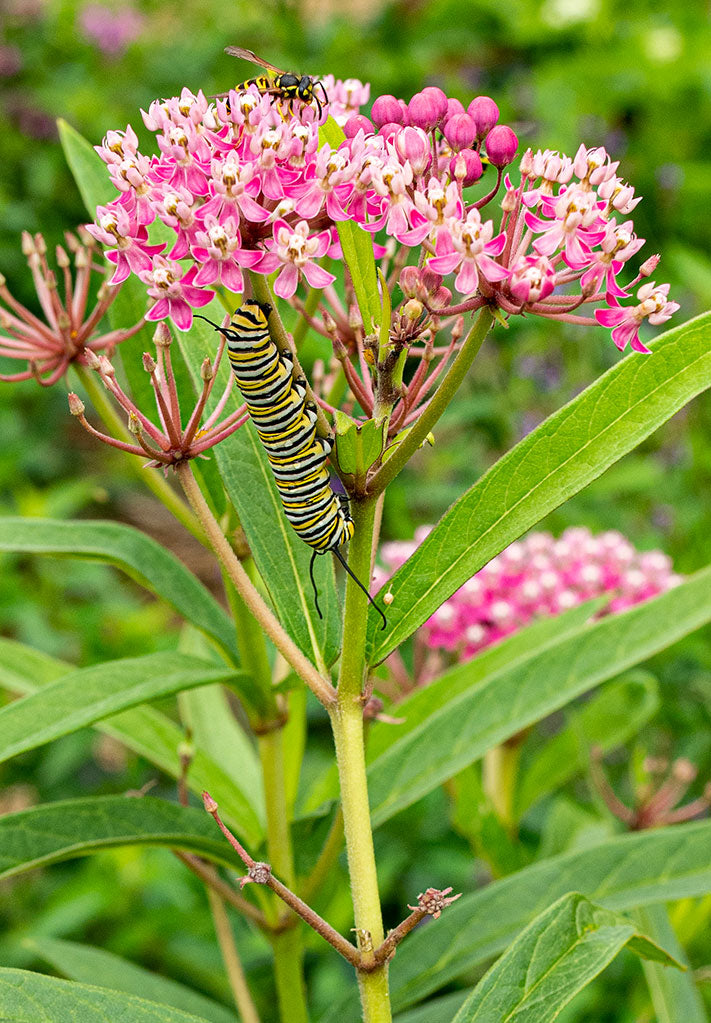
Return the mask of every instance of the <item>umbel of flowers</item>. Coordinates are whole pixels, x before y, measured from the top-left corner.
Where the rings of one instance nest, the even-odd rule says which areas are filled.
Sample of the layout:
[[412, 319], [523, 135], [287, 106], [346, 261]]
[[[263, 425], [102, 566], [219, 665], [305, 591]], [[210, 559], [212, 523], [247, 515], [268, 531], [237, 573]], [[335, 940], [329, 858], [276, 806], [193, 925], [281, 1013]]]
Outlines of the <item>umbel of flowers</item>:
[[[555, 152], [526, 150], [516, 166], [517, 138], [489, 97], [477, 97], [466, 107], [433, 86], [406, 102], [389, 95], [376, 98], [369, 117], [359, 112], [370, 91], [359, 83], [323, 79], [330, 100], [321, 114], [342, 123], [346, 138], [338, 145], [320, 144], [316, 109], [300, 103], [290, 116], [272, 95], [261, 95], [255, 86], [211, 102], [184, 89], [179, 97], [152, 103], [143, 121], [156, 136], [158, 154], [141, 154], [134, 130], [110, 131], [98, 150], [118, 191], [117, 199], [99, 209], [90, 233], [106, 246], [116, 285], [134, 273], [144, 282], [150, 302], [148, 320], [171, 318], [180, 331], [190, 329], [194, 309], [207, 305], [219, 287], [238, 294], [245, 289], [245, 270], [275, 276], [274, 292], [283, 299], [294, 300], [299, 284], [325, 290], [336, 278], [320, 261], [342, 258], [335, 224], [348, 219], [387, 243], [375, 250], [390, 272], [408, 266], [401, 282], [407, 298], [415, 297], [441, 321], [486, 305], [498, 307], [502, 315], [533, 314], [579, 324], [608, 325], [617, 347], [647, 351], [637, 333], [642, 322], [663, 323], [678, 306], [668, 299], [668, 286], [648, 281], [659, 259], [652, 255], [635, 274], [626, 267], [642, 246], [630, 215], [639, 201], [604, 149], [581, 146], [573, 158]], [[158, 220], [169, 229], [170, 241], [154, 241], [150, 228]]]
[[[486, 647], [515, 632], [536, 618], [555, 615], [594, 598], [606, 598], [599, 615], [618, 612], [666, 591], [680, 582], [680, 577], [674, 573], [670, 558], [660, 551], [639, 552], [622, 534], [614, 530], [595, 535], [585, 527], [568, 528], [558, 540], [547, 532], [536, 532], [512, 544], [470, 579], [432, 615], [423, 627], [421, 634], [427, 647], [467, 660]], [[418, 530], [413, 541], [384, 543], [379, 556], [387, 571], [377, 570], [381, 582], [405, 562], [430, 531], [428, 526]]]

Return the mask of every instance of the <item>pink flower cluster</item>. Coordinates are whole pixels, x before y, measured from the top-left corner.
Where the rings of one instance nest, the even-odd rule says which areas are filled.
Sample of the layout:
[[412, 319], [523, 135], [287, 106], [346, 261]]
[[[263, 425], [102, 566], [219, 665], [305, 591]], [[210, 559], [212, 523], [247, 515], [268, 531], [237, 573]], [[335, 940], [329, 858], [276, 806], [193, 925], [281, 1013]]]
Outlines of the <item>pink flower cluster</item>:
[[[191, 327], [192, 310], [209, 302], [218, 286], [237, 293], [244, 289], [243, 270], [276, 275], [274, 290], [283, 299], [292, 299], [300, 282], [323, 289], [335, 278], [318, 260], [341, 257], [335, 225], [350, 219], [374, 235], [383, 232], [406, 250], [424, 248], [428, 274], [454, 276], [453, 285], [463, 301], [436, 308], [439, 319], [495, 303], [506, 314], [531, 313], [576, 323], [611, 326], [617, 347], [647, 351], [637, 335], [641, 322], [663, 323], [679, 307], [668, 299], [668, 285], [642, 284], [635, 305], [622, 306], [632, 287], [653, 272], [659, 257], [649, 258], [633, 281], [623, 286], [618, 278], [642, 244], [629, 217], [638, 200], [604, 150], [581, 147], [573, 159], [549, 151], [525, 152], [517, 172], [503, 173], [513, 162], [519, 142], [511, 128], [499, 123], [499, 109], [491, 98], [480, 96], [465, 107], [432, 86], [406, 102], [389, 95], [376, 98], [369, 118], [357, 111], [369, 98], [368, 87], [355, 80], [323, 79], [329, 100], [322, 112], [343, 124], [346, 138], [339, 146], [320, 145], [315, 107], [297, 102], [291, 113], [284, 102], [252, 86], [211, 102], [184, 89], [180, 97], [152, 103], [143, 121], [155, 134], [160, 155], [144, 156], [132, 129], [109, 132], [99, 150], [120, 196], [97, 211], [97, 224], [88, 229], [107, 247], [117, 284], [133, 272], [143, 280], [154, 303], [147, 317], [156, 321], [169, 316], [182, 331]], [[170, 230], [170, 243], [149, 236], [149, 227], [158, 219]], [[599, 306], [594, 317], [575, 313], [590, 302]]]
[[[618, 612], [678, 585], [680, 577], [674, 573], [670, 558], [660, 551], [640, 552], [618, 531], [609, 531], [595, 536], [585, 527], [568, 528], [558, 540], [546, 532], [533, 533], [512, 544], [470, 579], [436, 611], [423, 628], [425, 643], [429, 648], [443, 650], [467, 661], [479, 651], [521, 628], [536, 618], [555, 615], [591, 599], [604, 596], [609, 598], [601, 614]], [[430, 531], [430, 526], [416, 531], [415, 541], [385, 543], [379, 556], [387, 569], [379, 573], [381, 582], [403, 564]]]

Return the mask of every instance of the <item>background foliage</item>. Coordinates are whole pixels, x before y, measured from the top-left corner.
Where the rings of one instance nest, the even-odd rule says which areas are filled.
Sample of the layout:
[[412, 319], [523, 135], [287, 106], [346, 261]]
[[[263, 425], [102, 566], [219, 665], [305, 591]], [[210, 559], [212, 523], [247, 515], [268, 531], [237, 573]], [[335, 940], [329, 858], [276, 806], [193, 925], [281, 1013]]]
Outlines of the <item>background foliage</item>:
[[[72, 0], [0, 0], [0, 266], [16, 294], [31, 302], [31, 288], [19, 247], [20, 230], [43, 231], [51, 245], [84, 218], [82, 205], [58, 145], [54, 119], [61, 115], [94, 142], [110, 127], [141, 126], [137, 109], [184, 86], [217, 94], [250, 72], [221, 53], [225, 43], [247, 45], [279, 66], [369, 80], [374, 91], [407, 96], [427, 84], [437, 84], [466, 102], [480, 92], [492, 94], [524, 143], [574, 152], [580, 142], [606, 145], [644, 200], [635, 213], [637, 229], [663, 257], [657, 279], [670, 281], [682, 308], [678, 321], [711, 306], [711, 264], [707, 205], [711, 157], [711, 37], [707, 7], [699, 1], [663, 9], [655, 2], [599, 0], [495, 3], [491, 0], [426, 0], [418, 4], [303, 5], [185, 0], [179, 7], [155, 0], [127, 6], [79, 4]], [[165, 851], [134, 849], [108, 853], [6, 882], [0, 913], [0, 960], [4, 966], [47, 966], [32, 941], [51, 936], [94, 943], [170, 976], [189, 974], [204, 992], [229, 1000], [200, 886]], [[390, 490], [384, 535], [406, 539], [420, 523], [435, 521], [481, 470], [619, 358], [607, 334], [539, 321], [520, 322], [486, 344], [459, 398], [437, 431], [436, 447], [424, 453]], [[29, 516], [102, 516], [138, 523], [170, 547], [178, 535], [117, 458], [91, 445], [66, 413], [65, 395], [28, 384], [0, 390], [0, 513]], [[684, 573], [711, 562], [711, 404], [706, 396], [679, 414], [642, 446], [541, 524], [555, 532], [571, 524], [621, 529], [641, 548], [662, 547]], [[176, 647], [172, 612], [104, 565], [0, 554], [0, 632], [76, 664]], [[689, 757], [700, 770], [692, 795], [711, 777], [711, 653], [703, 630], [645, 665], [660, 682], [661, 703], [655, 716], [613, 756], [613, 780], [629, 800], [645, 754]], [[436, 878], [469, 892], [493, 867], [471, 853], [480, 847], [460, 806], [451, 831], [452, 801], [440, 790], [411, 807], [376, 832], [382, 887], [393, 913]], [[154, 769], [107, 737], [86, 730], [0, 766], [0, 812], [34, 802], [136, 789], [157, 776]], [[573, 847], [615, 830], [587, 784], [579, 779], [526, 815], [518, 864]], [[641, 966], [626, 952], [569, 1009], [565, 1020], [623, 1023], [654, 1018]], [[693, 967], [702, 978], [711, 958], [709, 899], [677, 903], [671, 917]], [[326, 1007], [342, 982], [338, 963], [328, 956], [310, 964], [317, 1005]], [[348, 894], [335, 877], [320, 907], [339, 928], [350, 926]], [[246, 932], [239, 937], [247, 968], [268, 973], [266, 945]], [[313, 732], [324, 739], [304, 773], [304, 789], [330, 756], [327, 729], [314, 709]], [[180, 534], [181, 554], [199, 574], [205, 565], [199, 549], [186, 548]], [[495, 866], [503, 870], [508, 850], [491, 834]], [[172, 784], [159, 777], [154, 792], [172, 796]], [[711, 984], [701, 985], [711, 1007]]]

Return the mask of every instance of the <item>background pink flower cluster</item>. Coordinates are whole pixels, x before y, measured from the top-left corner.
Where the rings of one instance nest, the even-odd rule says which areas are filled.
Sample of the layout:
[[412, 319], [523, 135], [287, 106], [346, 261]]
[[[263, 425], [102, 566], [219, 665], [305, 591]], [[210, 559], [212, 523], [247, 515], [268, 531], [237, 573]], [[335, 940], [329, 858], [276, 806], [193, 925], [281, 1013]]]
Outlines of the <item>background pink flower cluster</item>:
[[[558, 540], [546, 532], [534, 533], [511, 545], [469, 580], [435, 612], [422, 629], [426, 645], [432, 649], [442, 649], [464, 661], [540, 616], [551, 616], [597, 597], [609, 597], [600, 614], [618, 612], [665, 591], [682, 581], [674, 572], [670, 558], [660, 551], [640, 552], [618, 531], [610, 531], [597, 535], [582, 527], [568, 528]], [[418, 529], [413, 541], [384, 543], [379, 557], [387, 570], [377, 569], [376, 579], [380, 585], [405, 562], [429, 532], [431, 526]]]
[[[143, 156], [134, 130], [110, 131], [98, 150], [120, 195], [98, 211], [91, 233], [107, 247], [117, 284], [133, 273], [141, 278], [153, 303], [148, 319], [171, 318], [182, 331], [192, 326], [192, 310], [210, 302], [218, 286], [235, 293], [244, 290], [244, 269], [275, 276], [274, 291], [285, 300], [293, 297], [300, 282], [322, 289], [336, 278], [318, 261], [342, 256], [334, 225], [348, 219], [374, 235], [382, 232], [406, 250], [424, 248], [428, 270], [450, 276], [462, 302], [437, 310], [439, 318], [475, 309], [484, 303], [497, 304], [505, 314], [530, 313], [592, 325], [596, 320], [576, 311], [594, 302], [597, 321], [612, 328], [615, 344], [646, 350], [637, 335], [642, 320], [663, 323], [678, 306], [668, 300], [668, 286], [641, 285], [634, 305], [622, 306], [632, 287], [653, 272], [659, 257], [652, 257], [628, 285], [618, 278], [642, 245], [629, 215], [639, 200], [604, 150], [581, 147], [573, 159], [549, 151], [525, 152], [517, 172], [503, 175], [519, 148], [515, 132], [499, 122], [499, 109], [490, 97], [476, 97], [467, 107], [432, 86], [406, 102], [388, 95], [376, 98], [369, 118], [358, 111], [369, 99], [369, 88], [356, 80], [323, 79], [329, 100], [322, 113], [344, 125], [346, 140], [336, 148], [320, 144], [316, 109], [297, 102], [292, 114], [272, 95], [260, 95], [255, 85], [212, 102], [185, 89], [180, 97], [154, 102], [143, 116], [146, 126], [155, 133], [159, 155]], [[161, 221], [168, 232], [153, 229]]]

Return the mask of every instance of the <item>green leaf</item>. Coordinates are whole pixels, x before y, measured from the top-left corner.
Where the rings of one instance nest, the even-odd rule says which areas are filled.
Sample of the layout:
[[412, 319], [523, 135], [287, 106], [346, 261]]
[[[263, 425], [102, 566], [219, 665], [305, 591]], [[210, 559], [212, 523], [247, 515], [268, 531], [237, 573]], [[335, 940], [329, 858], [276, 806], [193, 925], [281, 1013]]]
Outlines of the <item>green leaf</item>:
[[[708, 1023], [708, 1018], [700, 992], [690, 971], [682, 972], [666, 969], [657, 963], [644, 961], [642, 965], [652, 1001], [656, 1023]], [[635, 919], [645, 933], [665, 947], [679, 961], [688, 966], [684, 951], [671, 924], [665, 905], [651, 905], [635, 910]]]
[[[332, 559], [328, 556], [315, 558], [314, 573], [319, 591], [319, 602], [325, 618], [319, 619], [315, 607], [309, 578], [310, 548], [300, 540], [286, 519], [266, 454], [252, 423], [248, 423], [214, 448], [214, 454], [223, 482], [245, 532], [256, 564], [277, 613], [286, 630], [306, 655], [319, 662], [331, 663], [338, 654], [340, 639], [340, 607], [336, 591]], [[207, 354], [214, 358], [216, 348], [214, 331], [202, 321], [197, 321], [189, 335], [180, 335], [179, 343], [194, 380], [199, 381], [200, 365]], [[228, 360], [223, 359], [208, 410], [214, 406], [229, 379]], [[227, 414], [237, 407], [234, 391], [225, 408]]]
[[454, 1018], [453, 1023], [552, 1023], [566, 1004], [611, 962], [625, 946], [645, 958], [669, 965], [679, 965], [674, 959], [637, 930], [633, 923], [592, 903], [577, 892], [565, 896], [533, 920], [488, 972]]
[[384, 433], [385, 421], [368, 420], [360, 423], [337, 411], [336, 418], [336, 445], [338, 464], [342, 472], [362, 478], [382, 454], [385, 441]]
[[235, 1023], [235, 1013], [224, 1006], [176, 981], [148, 971], [127, 960], [101, 949], [74, 942], [47, 937], [27, 938], [22, 944], [71, 981], [86, 984], [92, 983], [101, 987], [139, 997], [148, 1001], [175, 1008], [191, 1013], [211, 1023]]
[[67, 161], [89, 215], [93, 220], [97, 205], [105, 205], [117, 197], [117, 191], [110, 179], [107, 168], [91, 144], [64, 119], [58, 118], [57, 125], [61, 144]]
[[[630, 609], [581, 626], [558, 641], [554, 638], [529, 658], [495, 672], [482, 681], [473, 667], [473, 685], [442, 705], [412, 731], [396, 741], [369, 767], [369, 788], [373, 819], [376, 826], [405, 808], [518, 731], [558, 710], [577, 696], [647, 658], [711, 620], [711, 566], [688, 578], [685, 582], [658, 597]], [[450, 673], [459, 683], [470, 665], [464, 665]]]
[[520, 770], [515, 800], [517, 818], [527, 811], [538, 799], [560, 787], [576, 775], [586, 771], [592, 747], [596, 746], [606, 752], [627, 741], [656, 713], [659, 705], [658, 686], [655, 678], [648, 672], [637, 670], [605, 686], [600, 693], [583, 706], [568, 712], [562, 729], [541, 748], [541, 736], [532, 737], [530, 763], [526, 765], [527, 745], [522, 752], [523, 765]]
[[[262, 843], [265, 831], [265, 816], [263, 802], [260, 798], [261, 788], [251, 789], [248, 778], [232, 778], [194, 741], [195, 749], [187, 778], [188, 787], [199, 796], [206, 788], [217, 801], [225, 819], [244, 841], [255, 847]], [[177, 750], [185, 737], [184, 732], [168, 717], [151, 707], [143, 706], [124, 711], [95, 724], [98, 730], [113, 737], [177, 780], [183, 770]], [[73, 671], [72, 666], [17, 642], [0, 637], [0, 686], [16, 693], [27, 695]]]
[[453, 1016], [463, 1003], [467, 996], [466, 992], [457, 992], [429, 1001], [424, 1005], [396, 1016], [393, 1023], [451, 1023]]
[[104, 796], [68, 800], [42, 805], [0, 817], [0, 878], [10, 877], [28, 870], [110, 848], [138, 845], [174, 848], [190, 852], [244, 873], [244, 869], [210, 817], [202, 810], [187, 808], [153, 797]]
[[[394, 1012], [410, 1007], [505, 949], [530, 921], [568, 891], [577, 890], [611, 910], [626, 911], [641, 906], [711, 893], [711, 821], [706, 820], [626, 835], [542, 861], [462, 897], [442, 914], [440, 920], [427, 922], [407, 937], [407, 945], [394, 958], [390, 967], [390, 987]], [[326, 1013], [321, 1023], [354, 1023], [361, 1018], [355, 990]]]
[[[348, 267], [366, 334], [379, 325], [382, 311], [377, 279], [372, 237], [357, 224], [350, 220], [336, 222], [336, 225], [344, 258]], [[319, 146], [327, 144], [335, 151], [345, 139], [344, 130], [330, 117], [319, 129]]]
[[138, 530], [119, 523], [85, 520], [74, 522], [29, 518], [2, 517], [0, 521], [0, 551], [5, 551], [70, 556], [109, 563], [119, 568], [137, 582], [165, 600], [183, 617], [215, 642], [233, 663], [238, 663], [233, 624], [222, 607], [196, 577], [176, 558], [156, 542]]
[[174, 652], [161, 652], [136, 658], [125, 658], [74, 671], [43, 687], [36, 694], [27, 696], [0, 709], [0, 762], [39, 746], [125, 709], [196, 686], [234, 680], [235, 670]]
[[99, 1023], [117, 1023], [120, 1019], [132, 1023], [207, 1023], [206, 1019], [168, 1006], [159, 1005], [144, 999], [83, 984], [79, 984], [22, 970], [0, 968], [0, 1018], [15, 1023]]
[[382, 633], [375, 612], [369, 611], [368, 634], [371, 663], [381, 661], [433, 613], [456, 590], [494, 556], [553, 509], [578, 492], [639, 443], [711, 383], [711, 314], [706, 314], [657, 338], [652, 344], [653, 356], [629, 355], [509, 451], [451, 507], [422, 544], [386, 585], [395, 596], [388, 608], [388, 629]]

